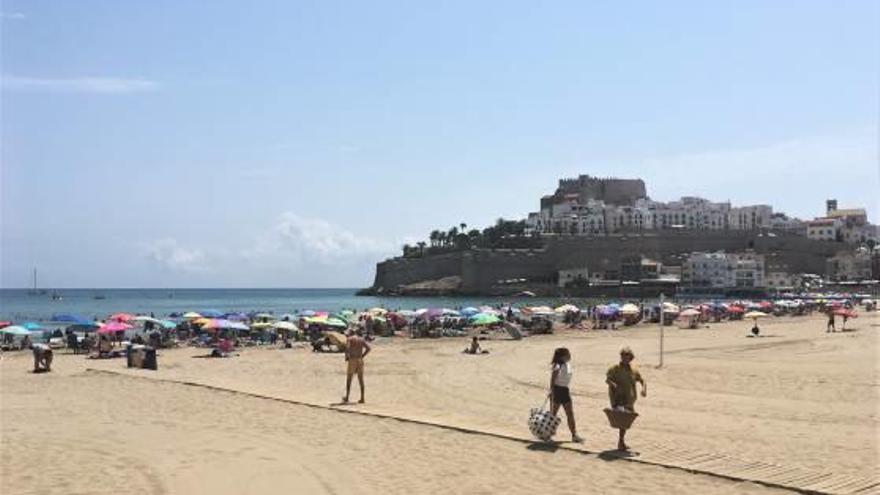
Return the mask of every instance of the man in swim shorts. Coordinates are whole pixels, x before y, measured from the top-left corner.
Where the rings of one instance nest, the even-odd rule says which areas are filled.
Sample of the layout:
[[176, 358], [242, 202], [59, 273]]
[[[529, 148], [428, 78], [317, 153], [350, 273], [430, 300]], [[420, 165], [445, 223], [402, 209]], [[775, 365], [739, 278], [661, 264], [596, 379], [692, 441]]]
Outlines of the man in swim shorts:
[[351, 384], [353, 376], [357, 374], [360, 390], [360, 398], [359, 403], [364, 403], [364, 359], [371, 349], [368, 343], [363, 339], [361, 330], [359, 328], [355, 333], [347, 338], [347, 343], [345, 353], [345, 357], [347, 364], [346, 395], [343, 399], [344, 404], [349, 401]]

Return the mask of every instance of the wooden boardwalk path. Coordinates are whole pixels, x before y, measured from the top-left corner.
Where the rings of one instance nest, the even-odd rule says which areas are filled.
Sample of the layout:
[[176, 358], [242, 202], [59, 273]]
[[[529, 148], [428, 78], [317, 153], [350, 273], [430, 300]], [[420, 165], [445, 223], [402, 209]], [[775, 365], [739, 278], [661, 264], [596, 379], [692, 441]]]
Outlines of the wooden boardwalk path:
[[[760, 461], [751, 461], [720, 453], [702, 452], [674, 445], [649, 443], [640, 445], [638, 456], [615, 451], [597, 452], [586, 449], [577, 444], [557, 444], [558, 448], [600, 457], [607, 460], [624, 461], [660, 466], [739, 481], [749, 482], [811, 494], [848, 495], [880, 495], [880, 473], [858, 476], [819, 471], [795, 466], [787, 466]], [[534, 443], [535, 439], [496, 432], [475, 429], [465, 426], [355, 409], [339, 408], [326, 405], [236, 390], [203, 383], [151, 377], [119, 371], [88, 369], [89, 372], [189, 386], [338, 412], [394, 420], [511, 440], [523, 443]]]

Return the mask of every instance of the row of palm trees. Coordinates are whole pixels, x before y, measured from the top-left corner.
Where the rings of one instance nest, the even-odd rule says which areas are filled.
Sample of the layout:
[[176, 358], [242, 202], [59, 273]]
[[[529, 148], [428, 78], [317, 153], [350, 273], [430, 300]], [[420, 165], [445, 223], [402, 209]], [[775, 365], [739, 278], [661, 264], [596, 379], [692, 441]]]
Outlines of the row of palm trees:
[[422, 241], [412, 245], [406, 243], [403, 247], [403, 256], [408, 257], [415, 257], [444, 252], [459, 251], [480, 248], [533, 248], [541, 246], [540, 237], [534, 234], [530, 236], [526, 235], [526, 225], [524, 220], [515, 221], [499, 218], [495, 224], [482, 230], [474, 229], [468, 230], [468, 225], [464, 222], [452, 227], [448, 231], [434, 230], [429, 235], [429, 243]]

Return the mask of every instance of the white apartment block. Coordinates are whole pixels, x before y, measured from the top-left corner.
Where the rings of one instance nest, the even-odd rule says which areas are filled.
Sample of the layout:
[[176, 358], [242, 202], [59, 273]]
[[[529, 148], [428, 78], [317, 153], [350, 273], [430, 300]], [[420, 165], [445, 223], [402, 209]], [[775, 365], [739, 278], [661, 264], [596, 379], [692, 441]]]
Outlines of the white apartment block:
[[766, 287], [764, 257], [754, 253], [732, 253], [718, 252], [712, 253], [696, 252], [691, 254], [682, 265], [682, 284], [691, 287], [700, 287], [717, 289], [736, 288], [755, 288]]
[[707, 230], [770, 228], [771, 224], [772, 210], [769, 206], [761, 205], [732, 208], [729, 202], [715, 203], [699, 197], [684, 197], [679, 200], [666, 203], [643, 199], [637, 200], [634, 206], [624, 206], [610, 205], [598, 200], [590, 200], [585, 204], [579, 203], [577, 195], [567, 195], [562, 201], [545, 207], [539, 212], [531, 213], [527, 219], [527, 226], [530, 231], [548, 234], [597, 234], [662, 229]]

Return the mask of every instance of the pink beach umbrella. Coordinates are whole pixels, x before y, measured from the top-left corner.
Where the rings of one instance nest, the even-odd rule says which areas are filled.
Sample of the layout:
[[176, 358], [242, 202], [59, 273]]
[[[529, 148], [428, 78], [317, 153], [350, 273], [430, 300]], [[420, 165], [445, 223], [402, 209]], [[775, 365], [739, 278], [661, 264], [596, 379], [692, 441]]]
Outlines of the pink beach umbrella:
[[135, 316], [131, 314], [127, 313], [117, 313], [110, 316], [109, 319], [110, 320], [121, 322], [128, 322], [134, 320]]
[[109, 333], [113, 333], [128, 330], [132, 328], [132, 325], [127, 324], [120, 321], [110, 321], [102, 326], [97, 332], [102, 334]]

